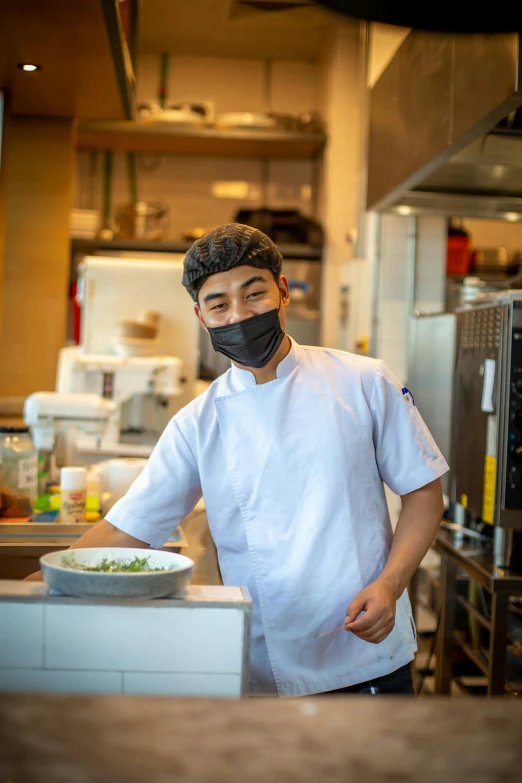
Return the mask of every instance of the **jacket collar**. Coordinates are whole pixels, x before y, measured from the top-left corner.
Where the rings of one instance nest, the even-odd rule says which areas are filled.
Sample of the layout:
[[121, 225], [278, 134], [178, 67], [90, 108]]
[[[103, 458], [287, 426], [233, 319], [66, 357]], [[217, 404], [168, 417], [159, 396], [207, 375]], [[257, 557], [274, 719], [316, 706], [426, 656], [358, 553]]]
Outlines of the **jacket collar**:
[[[294, 339], [289, 336], [291, 347], [289, 352], [276, 368], [277, 379], [281, 379], [289, 375], [297, 366], [303, 354], [303, 349]], [[231, 380], [234, 387], [239, 388], [245, 388], [257, 385], [255, 377], [251, 371], [244, 369], [232, 364], [231, 371]]]

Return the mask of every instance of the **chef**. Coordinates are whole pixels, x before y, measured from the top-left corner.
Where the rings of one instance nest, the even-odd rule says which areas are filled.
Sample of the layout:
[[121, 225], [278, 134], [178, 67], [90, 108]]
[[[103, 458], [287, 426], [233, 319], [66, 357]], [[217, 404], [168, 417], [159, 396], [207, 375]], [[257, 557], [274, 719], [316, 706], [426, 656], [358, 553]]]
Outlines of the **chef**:
[[[203, 495], [224, 584], [248, 586], [254, 605], [251, 645], [251, 690], [286, 697], [323, 693], [413, 693], [410, 666], [417, 645], [406, 586], [432, 542], [443, 513], [440, 477], [449, 469], [420, 416], [412, 395], [400, 384], [384, 362], [332, 349], [300, 346], [285, 332], [285, 311], [290, 299], [287, 279], [281, 274], [282, 257], [274, 243], [263, 232], [244, 225], [230, 224], [216, 228], [195, 242], [185, 257], [183, 283], [194, 302], [195, 315], [210, 336], [214, 349], [231, 359], [231, 368], [171, 420], [140, 477], [104, 520], [84, 536], [76, 546], [162, 546]], [[393, 534], [383, 484], [402, 497], [402, 511]]]

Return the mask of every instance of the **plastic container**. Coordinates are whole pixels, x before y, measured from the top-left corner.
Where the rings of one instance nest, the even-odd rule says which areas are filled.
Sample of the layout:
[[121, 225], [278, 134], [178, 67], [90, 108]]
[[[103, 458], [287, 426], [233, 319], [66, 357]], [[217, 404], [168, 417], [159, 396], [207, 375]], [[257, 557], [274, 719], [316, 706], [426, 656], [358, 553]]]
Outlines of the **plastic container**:
[[86, 520], [87, 473], [87, 469], [80, 467], [67, 467], [61, 469], [60, 476], [61, 495], [60, 506], [60, 524], [85, 524]]
[[448, 230], [447, 245], [446, 270], [448, 276], [464, 276], [469, 273], [471, 261], [470, 244], [470, 238], [468, 233], [463, 229], [450, 225]]
[[1, 497], [0, 512], [3, 517], [12, 518], [22, 518], [31, 516], [37, 500], [38, 476], [38, 452], [34, 445], [27, 428], [19, 427], [0, 427], [0, 448], [1, 482], [0, 493]]

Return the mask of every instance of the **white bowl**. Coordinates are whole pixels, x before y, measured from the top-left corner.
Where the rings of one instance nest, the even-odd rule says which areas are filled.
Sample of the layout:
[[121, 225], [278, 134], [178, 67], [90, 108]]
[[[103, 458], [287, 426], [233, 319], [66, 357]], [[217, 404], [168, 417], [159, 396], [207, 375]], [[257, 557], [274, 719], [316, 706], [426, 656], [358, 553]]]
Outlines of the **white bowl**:
[[[78, 549], [48, 553], [40, 558], [40, 562], [44, 580], [53, 589], [63, 594], [81, 597], [155, 598], [181, 594], [190, 582], [195, 564], [188, 556], [153, 549], [107, 548]], [[95, 566], [101, 564], [103, 559], [131, 561], [136, 557], [147, 557], [151, 565], [155, 567], [168, 568], [168, 570], [130, 573], [126, 572], [98, 572], [77, 570], [64, 565], [64, 560], [72, 556], [80, 564]]]
[[123, 357], [137, 357], [154, 356], [159, 342], [157, 339], [123, 337], [117, 336], [112, 339], [112, 346], [116, 354]]
[[143, 123], [169, 123], [181, 127], [195, 127], [203, 125], [206, 119], [199, 113], [185, 109], [161, 109], [145, 110], [140, 111], [140, 118]]
[[228, 112], [218, 116], [216, 123], [217, 127], [228, 128], [260, 130], [269, 129], [277, 127], [277, 121], [272, 117], [259, 113]]
[[124, 320], [119, 323], [120, 332], [119, 337], [122, 338], [134, 338], [151, 340], [157, 338], [158, 329], [157, 324], [135, 320]]

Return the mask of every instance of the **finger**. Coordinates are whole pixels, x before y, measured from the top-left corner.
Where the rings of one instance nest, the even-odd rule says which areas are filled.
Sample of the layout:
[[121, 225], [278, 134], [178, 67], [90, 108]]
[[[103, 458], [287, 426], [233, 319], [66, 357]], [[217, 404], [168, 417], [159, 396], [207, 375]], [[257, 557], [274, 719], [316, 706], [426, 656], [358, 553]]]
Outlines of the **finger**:
[[385, 637], [373, 637], [369, 638], [364, 638], [363, 641], [370, 644], [379, 644]]
[[350, 631], [360, 638], [364, 638], [378, 634], [387, 631], [393, 627], [389, 621], [385, 620], [376, 621], [370, 628], [360, 630], [354, 629], [353, 626], [347, 628], [346, 630]]
[[345, 623], [353, 622], [358, 616], [361, 612], [365, 610], [367, 602], [364, 596], [360, 592], [354, 599], [351, 603], [346, 612], [346, 619]]
[[367, 643], [376, 644], [378, 644], [386, 638], [386, 634], [380, 634], [376, 635], [360, 636], [358, 638]]
[[389, 634], [394, 626], [385, 626], [365, 633], [357, 634], [358, 638], [364, 641], [377, 644], [384, 640]]
[[355, 633], [358, 633], [362, 631], [367, 631], [379, 624], [383, 624], [389, 621], [389, 618], [387, 610], [381, 609], [372, 609], [370, 608], [362, 617], [350, 623], [345, 621], [345, 627]]
[[389, 632], [385, 632], [378, 635], [363, 639], [363, 641], [365, 641], [368, 643], [375, 644], [379, 644], [385, 640], [389, 634]]

